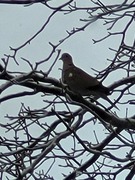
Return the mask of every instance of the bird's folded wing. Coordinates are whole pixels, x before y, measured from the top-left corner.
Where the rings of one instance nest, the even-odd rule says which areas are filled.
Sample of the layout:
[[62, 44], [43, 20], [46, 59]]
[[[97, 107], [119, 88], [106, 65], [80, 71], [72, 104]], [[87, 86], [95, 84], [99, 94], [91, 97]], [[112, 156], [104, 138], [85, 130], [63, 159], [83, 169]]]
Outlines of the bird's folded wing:
[[98, 82], [97, 79], [91, 76], [79, 68], [74, 66], [75, 67], [71, 67], [65, 70], [63, 74], [64, 77], [63, 78], [65, 82], [69, 81], [67, 82], [71, 81], [75, 84], [79, 84], [77, 85], [87, 87], [92, 87], [97, 85], [99, 84], [99, 80]]

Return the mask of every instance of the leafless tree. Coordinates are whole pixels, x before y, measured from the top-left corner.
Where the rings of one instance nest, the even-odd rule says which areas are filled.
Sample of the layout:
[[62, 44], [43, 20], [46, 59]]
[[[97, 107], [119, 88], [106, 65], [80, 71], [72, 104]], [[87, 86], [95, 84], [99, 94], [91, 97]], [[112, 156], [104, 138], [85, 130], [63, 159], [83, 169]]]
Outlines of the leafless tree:
[[[71, 0], [56, 7], [50, 5], [50, 1], [41, 1], [43, 6], [49, 8], [52, 12], [48, 17], [42, 28], [18, 48], [9, 47], [12, 53], [1, 57], [0, 70], [0, 78], [1, 82], [0, 91], [1, 92], [0, 103], [5, 104], [15, 99], [19, 99], [26, 96], [30, 99], [36, 96], [37, 100], [34, 104], [38, 103], [39, 98], [45, 105], [41, 108], [33, 109], [22, 101], [20, 111], [14, 116], [9, 114], [5, 115], [5, 123], [0, 123], [1, 129], [7, 133], [1, 135], [0, 140], [1, 147], [0, 156], [0, 166], [1, 180], [5, 177], [8, 179], [15, 179], [19, 180], [23, 179], [57, 179], [57, 172], [62, 175], [64, 180], [79, 179], [117, 179], [123, 176], [127, 180], [135, 178], [135, 168], [134, 151], [135, 147], [134, 143], [135, 131], [135, 120], [134, 111], [132, 117], [128, 115], [130, 110], [134, 110], [135, 99], [134, 100], [135, 77], [134, 72], [135, 64], [135, 34], [130, 35], [132, 38], [132, 44], [129, 45], [126, 40], [129, 36], [129, 30], [134, 26], [135, 14], [135, 1], [125, 0], [121, 3], [113, 4], [105, 4], [99, 0], [95, 1], [90, 0], [90, 6], [79, 6], [75, 0]], [[94, 102], [87, 98], [82, 97], [72, 92], [62, 85], [61, 81], [51, 76], [50, 73], [60, 55], [62, 44], [74, 36], [77, 36], [78, 32], [86, 34], [86, 28], [96, 21], [103, 21], [108, 31], [107, 35], [97, 40], [93, 39], [94, 43], [102, 42], [111, 37], [121, 37], [121, 40], [117, 48], [108, 47], [113, 53], [113, 59], [106, 59], [108, 62], [108, 66], [100, 71], [95, 70], [98, 79], [102, 81], [107, 78], [113, 73], [119, 74], [120, 70], [124, 74], [124, 78], [119, 78], [108, 87], [110, 91], [110, 99], [115, 95], [115, 100], [114, 104], [118, 107], [119, 111], [114, 107], [104, 104], [99, 101]], [[56, 44], [49, 42], [52, 49], [48, 57], [41, 61], [37, 61], [35, 65], [25, 58], [22, 58], [28, 65], [31, 70], [27, 73], [23, 72], [10, 71], [8, 67], [11, 59], [19, 66], [17, 56], [18, 52], [29, 45], [41, 32], [45, 32], [50, 22], [56, 15], [60, 13], [66, 16], [73, 13], [77, 13], [80, 11], [88, 14], [87, 19], [79, 19], [84, 24], [79, 27], [73, 27], [70, 31], [66, 31], [67, 35]], [[51, 57], [55, 57], [53, 62], [48, 69], [46, 73], [40, 70], [41, 65], [45, 66]], [[16, 86], [22, 87], [21, 91], [16, 90], [14, 93], [4, 94], [5, 91]], [[120, 31], [117, 27], [120, 21], [126, 22]], [[39, 129], [39, 136], [33, 136], [33, 129]], [[121, 119], [119, 112], [125, 106], [125, 113]], [[83, 139], [82, 134], [86, 132], [87, 135]], [[1, 3], [8, 3], [8, 1], [1, 1]], [[13, 133], [12, 137], [7, 135]]]

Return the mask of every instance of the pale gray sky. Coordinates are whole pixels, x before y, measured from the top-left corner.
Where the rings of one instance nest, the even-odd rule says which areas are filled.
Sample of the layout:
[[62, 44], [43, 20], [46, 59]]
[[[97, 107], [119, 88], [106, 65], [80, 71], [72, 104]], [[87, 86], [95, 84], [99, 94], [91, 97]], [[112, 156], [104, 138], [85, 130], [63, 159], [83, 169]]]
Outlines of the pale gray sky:
[[[46, 21], [51, 12], [48, 8], [41, 4], [37, 4], [30, 6], [25, 7], [21, 5], [8, 5], [0, 4], [0, 37], [1, 41], [0, 46], [0, 57], [3, 58], [5, 54], [12, 54], [9, 48], [10, 46], [15, 48], [20, 46], [38, 31]], [[104, 41], [94, 45], [92, 39], [98, 39], [102, 37], [108, 33], [106, 26], [104, 26], [102, 21], [96, 21], [91, 25], [83, 32], [78, 33], [63, 43], [59, 48], [63, 52], [68, 52], [73, 56], [75, 64], [94, 76], [94, 72], [90, 69], [93, 68], [100, 70], [104, 69], [108, 65], [107, 58], [111, 58], [115, 55], [109, 50], [109, 47], [116, 48], [116, 50], [119, 45], [120, 39], [118, 36], [109, 38]], [[50, 42], [57, 44], [59, 40], [63, 39], [66, 35], [66, 30], [70, 30], [74, 27], [80, 27], [83, 23], [82, 21], [80, 24], [79, 18], [88, 18], [88, 14], [81, 12], [65, 15], [64, 16], [62, 12], [57, 14], [52, 19], [45, 30], [40, 33], [31, 43], [24, 48], [19, 51], [17, 55], [17, 60], [19, 63], [18, 67], [12, 59], [11, 60], [7, 70], [16, 71], [29, 72], [30, 70], [29, 66], [21, 60], [21, 57], [28, 59], [32, 64], [46, 58], [49, 54], [51, 50], [51, 46], [47, 43]], [[11, 115], [15, 115], [18, 111], [21, 105], [20, 102], [25, 102], [27, 106], [31, 106], [34, 108], [39, 108], [44, 104], [40, 98], [40, 94], [31, 98], [26, 97], [12, 100], [2, 103], [0, 108], [1, 122], [6, 122], [4, 117], [7, 113]], [[110, 84], [124, 76], [123, 72], [118, 74], [114, 73], [104, 82], [106, 86]], [[51, 76], [59, 79], [61, 72], [59, 69], [62, 65], [59, 60], [55, 65], [50, 75]], [[45, 68], [42, 64], [39, 68], [40, 69], [46, 72], [49, 66], [53, 63], [54, 59], [53, 58], [46, 64]], [[8, 94], [16, 90], [21, 90], [21, 87], [13, 87], [1, 94], [1, 96]], [[115, 27], [119, 30], [126, 23], [122, 21]], [[118, 112], [120, 116], [125, 116], [125, 108], [123, 108], [123, 111]], [[127, 42], [130, 44], [132, 41], [132, 35], [128, 37]], [[88, 1], [84, 0], [82, 4], [87, 6]], [[62, 178], [61, 174], [59, 171], [57, 178], [58, 179]], [[87, 137], [89, 135], [81, 133], [83, 138]], [[56, 6], [57, 0], [51, 2]], [[131, 33], [135, 29], [130, 29], [129, 34]], [[33, 130], [38, 136], [38, 131]], [[58, 2], [60, 3], [64, 1], [62, 0]], [[108, 2], [107, 0], [102, 2]], [[80, 5], [82, 1], [79, 1]]]

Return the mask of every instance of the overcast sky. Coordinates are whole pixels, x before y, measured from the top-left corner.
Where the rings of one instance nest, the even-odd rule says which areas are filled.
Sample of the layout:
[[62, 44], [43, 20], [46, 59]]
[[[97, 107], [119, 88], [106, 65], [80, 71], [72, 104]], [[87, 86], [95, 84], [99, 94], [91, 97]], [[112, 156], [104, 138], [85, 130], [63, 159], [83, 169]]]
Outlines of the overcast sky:
[[[12, 52], [9, 47], [17, 48], [25, 42], [37, 32], [43, 25], [52, 11], [41, 4], [37, 4], [29, 6], [17, 5], [8, 5], [0, 4], [0, 40], [1, 38], [0, 47], [0, 57], [3, 58], [4, 54], [8, 54], [12, 55]], [[94, 76], [94, 71], [90, 70], [93, 68], [100, 70], [104, 69], [108, 65], [107, 58], [113, 58], [114, 56], [113, 52], [109, 50], [109, 47], [117, 49], [120, 41], [120, 37], [115, 37], [109, 38], [104, 41], [94, 45], [92, 39], [98, 39], [104, 37], [108, 32], [106, 26], [104, 26], [102, 21], [97, 21], [92, 24], [83, 32], [77, 34], [69, 39], [59, 47], [62, 53], [66, 52], [70, 53], [73, 57], [75, 64]], [[84, 24], [78, 20], [81, 18], [83, 19], [88, 18], [88, 14], [80, 11], [81, 12], [65, 15], [61, 12], [56, 14], [51, 20], [46, 29], [39, 34], [31, 43], [22, 49], [17, 53], [17, 59], [19, 66], [11, 59], [8, 68], [11, 71], [15, 71], [30, 72], [30, 68], [26, 63], [22, 61], [21, 57], [26, 58], [33, 64], [44, 59], [48, 56], [51, 51], [51, 47], [48, 42], [56, 44], [62, 39], [66, 36], [66, 30], [70, 30], [74, 27], [79, 27]], [[4, 117], [7, 113], [12, 115], [17, 113], [21, 105], [20, 103], [24, 102], [28, 105], [34, 108], [40, 108], [43, 104], [42, 100], [39, 99], [40, 95], [38, 95], [38, 104], [37, 101], [37, 96], [30, 99], [26, 98], [20, 98], [19, 101], [14, 99], [7, 102], [1, 104], [0, 112], [1, 116], [1, 122], [6, 122]], [[59, 60], [55, 65], [50, 75], [51, 76], [60, 79], [61, 73], [62, 72], [58, 69], [63, 66]], [[103, 83], [107, 86], [109, 85], [119, 78], [123, 77], [125, 75], [120, 72], [119, 76], [115, 73]], [[42, 70], [46, 72], [55, 59], [54, 55], [45, 66], [39, 66], [37, 70]], [[3, 93], [2, 92], [2, 96], [11, 92], [13, 92], [21, 87], [13, 87]], [[116, 28], [121, 29], [125, 22], [122, 21]], [[127, 42], [130, 44], [132, 41], [132, 37], [128, 36]], [[51, 2], [55, 7], [58, 1], [55, 0]], [[126, 116], [121, 112], [118, 113], [122, 116]], [[82, 1], [87, 7], [86, 1]], [[58, 2], [60, 3], [64, 1], [62, 0]], [[132, 33], [133, 29], [128, 33]]]

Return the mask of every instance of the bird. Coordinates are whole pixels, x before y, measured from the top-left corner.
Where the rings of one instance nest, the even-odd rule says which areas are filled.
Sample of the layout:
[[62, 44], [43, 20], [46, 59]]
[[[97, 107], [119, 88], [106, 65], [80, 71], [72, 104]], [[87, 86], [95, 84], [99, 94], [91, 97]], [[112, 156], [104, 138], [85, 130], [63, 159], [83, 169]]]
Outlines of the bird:
[[60, 59], [61, 60], [63, 61], [62, 76], [62, 83], [66, 84], [69, 89], [70, 90], [75, 93], [82, 96], [91, 96], [95, 98], [95, 99], [102, 98], [106, 100], [113, 106], [114, 106], [114, 103], [106, 96], [110, 95], [110, 92], [108, 88], [103, 85], [102, 84], [102, 83], [95, 78], [73, 64], [73, 60], [71, 55], [67, 53], [63, 53]]

